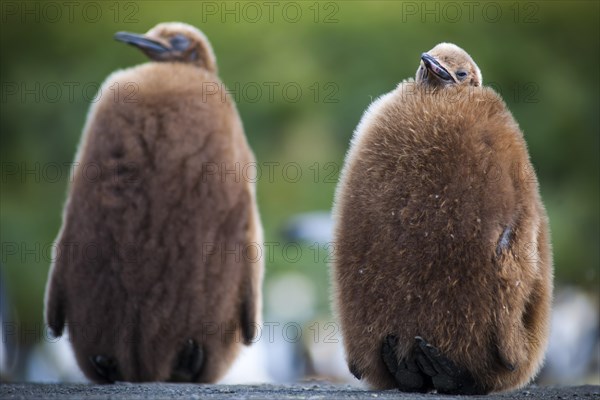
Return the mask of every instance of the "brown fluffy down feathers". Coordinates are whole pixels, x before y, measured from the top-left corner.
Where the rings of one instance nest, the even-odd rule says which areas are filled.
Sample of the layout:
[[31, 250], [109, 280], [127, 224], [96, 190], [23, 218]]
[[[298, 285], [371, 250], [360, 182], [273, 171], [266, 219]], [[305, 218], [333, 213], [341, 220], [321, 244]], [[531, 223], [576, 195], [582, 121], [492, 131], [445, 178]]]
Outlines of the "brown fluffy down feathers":
[[[223, 375], [235, 357], [241, 344], [250, 342], [260, 318], [263, 259], [251, 253], [262, 244], [262, 232], [256, 205], [254, 184], [239, 176], [223, 175], [217, 171], [254, 162], [235, 106], [215, 72], [214, 56], [208, 42], [201, 42], [210, 58], [201, 63], [151, 62], [115, 73], [106, 80], [101, 89], [102, 97], [90, 110], [76, 159], [77, 165], [64, 212], [62, 228], [57, 239], [57, 256], [50, 272], [46, 295], [46, 321], [55, 334], [60, 335], [67, 324], [77, 360], [86, 376], [99, 383], [106, 380], [93, 368], [90, 358], [99, 355], [115, 358], [120, 374], [117, 380], [134, 381], [169, 380], [178, 353], [189, 339], [195, 340], [203, 351], [203, 366], [195, 381], [214, 382]], [[160, 25], [159, 31], [181, 28], [182, 24]], [[186, 27], [185, 32], [195, 32], [194, 28]]]
[[[486, 391], [502, 391], [526, 385], [540, 368], [548, 337], [552, 284], [552, 266], [547, 217], [540, 198], [537, 181], [521, 131], [500, 97], [490, 88], [452, 86], [434, 90], [409, 80], [374, 103], [366, 113], [354, 136], [337, 191], [335, 209], [337, 246], [333, 268], [334, 299], [343, 334], [348, 363], [375, 389], [385, 389], [397, 386], [381, 359], [381, 344], [387, 334], [399, 336], [398, 357], [407, 353], [417, 334], [436, 346], [455, 363], [467, 368]], [[509, 247], [498, 248], [501, 234], [508, 225], [512, 230]], [[512, 372], [502, 365], [508, 363], [516, 367]]]

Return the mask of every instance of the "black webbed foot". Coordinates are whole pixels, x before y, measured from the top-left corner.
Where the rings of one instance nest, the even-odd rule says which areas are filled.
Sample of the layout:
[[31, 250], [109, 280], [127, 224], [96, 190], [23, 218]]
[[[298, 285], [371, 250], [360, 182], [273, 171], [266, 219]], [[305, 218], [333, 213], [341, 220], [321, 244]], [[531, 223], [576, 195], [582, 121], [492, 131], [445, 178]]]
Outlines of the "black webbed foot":
[[203, 351], [193, 339], [188, 339], [184, 346], [178, 355], [175, 361], [170, 379], [173, 382], [195, 382], [199, 375], [200, 374], [204, 359], [204, 355]]
[[396, 381], [399, 389], [406, 392], [426, 392], [432, 388], [430, 377], [422, 372], [419, 368], [414, 357], [414, 353], [409, 355], [404, 359], [398, 361], [397, 350], [398, 338], [392, 335], [388, 335], [383, 342], [381, 353], [385, 365]]
[[469, 371], [458, 366], [444, 355], [435, 347], [426, 342], [423, 338], [417, 336], [415, 339], [418, 345], [414, 351], [419, 370], [431, 378], [434, 387], [439, 393], [450, 394], [462, 394], [466, 395], [481, 394], [485, 394], [485, 391], [478, 385]]
[[113, 383], [116, 381], [120, 380], [120, 372], [119, 372], [116, 360], [112, 358], [100, 355], [96, 355], [89, 358], [90, 361], [98, 375], [107, 383]]

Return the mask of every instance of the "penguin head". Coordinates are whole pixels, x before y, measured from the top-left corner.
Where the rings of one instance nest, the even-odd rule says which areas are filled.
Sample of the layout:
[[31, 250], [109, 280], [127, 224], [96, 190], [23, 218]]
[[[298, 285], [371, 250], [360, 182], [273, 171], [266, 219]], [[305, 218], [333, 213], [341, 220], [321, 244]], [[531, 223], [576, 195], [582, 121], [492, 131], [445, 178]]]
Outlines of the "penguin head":
[[203, 68], [213, 72], [217, 72], [216, 59], [212, 48], [207, 38], [202, 32], [190, 25], [176, 22], [159, 24], [150, 30], [145, 34], [138, 34], [126, 32], [117, 32], [114, 37], [117, 40], [135, 46], [145, 53], [151, 60], [155, 61], [180, 62], [192, 64]]
[[435, 87], [450, 85], [473, 86], [478, 86], [482, 85], [482, 76], [480, 70], [468, 53], [456, 45], [449, 43], [440, 43], [428, 52], [421, 55], [421, 62], [416, 74], [415, 82]]

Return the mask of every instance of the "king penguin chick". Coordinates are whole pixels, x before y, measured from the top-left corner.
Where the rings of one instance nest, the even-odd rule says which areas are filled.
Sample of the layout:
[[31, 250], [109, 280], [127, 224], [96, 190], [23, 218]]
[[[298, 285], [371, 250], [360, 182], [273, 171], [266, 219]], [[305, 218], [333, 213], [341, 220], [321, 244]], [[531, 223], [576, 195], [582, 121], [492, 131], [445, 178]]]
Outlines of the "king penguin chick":
[[139, 48], [150, 58], [151, 62], [113, 73], [101, 87], [102, 97], [91, 107], [76, 157], [74, 173], [46, 289], [45, 318], [53, 333], [60, 337], [67, 322], [78, 364], [88, 378], [96, 382], [133, 381], [166, 381], [216, 382], [233, 362], [242, 342], [248, 345], [254, 338], [260, 317], [263, 268], [260, 250], [262, 230], [257, 209], [254, 184], [241, 176], [230, 173], [254, 162], [235, 104], [218, 78], [215, 57], [207, 38], [197, 29], [181, 23], [163, 23], [143, 35], [120, 32], [114, 38]]
[[553, 273], [547, 219], [522, 132], [498, 94], [482, 85], [481, 71], [466, 52], [453, 44], [441, 43], [422, 56], [415, 80], [404, 81], [394, 90], [376, 100], [365, 113], [354, 134], [335, 197], [335, 239], [337, 246], [332, 271], [335, 304], [341, 326], [348, 365], [352, 373], [376, 389], [398, 388], [402, 391], [477, 394], [514, 389], [527, 384], [540, 368], [548, 338]]

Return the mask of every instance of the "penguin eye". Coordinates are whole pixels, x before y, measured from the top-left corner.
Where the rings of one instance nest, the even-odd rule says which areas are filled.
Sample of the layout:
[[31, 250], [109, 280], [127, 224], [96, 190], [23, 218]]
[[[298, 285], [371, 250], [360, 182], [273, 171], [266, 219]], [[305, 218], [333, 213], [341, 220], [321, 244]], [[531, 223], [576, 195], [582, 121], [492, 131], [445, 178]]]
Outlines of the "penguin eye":
[[182, 51], [186, 50], [189, 46], [190, 42], [189, 39], [182, 35], [178, 34], [172, 38], [169, 41], [174, 50]]
[[462, 71], [458, 71], [457, 70], [456, 75], [460, 80], [464, 80], [467, 76], [467, 73], [468, 72], [460, 70]]

